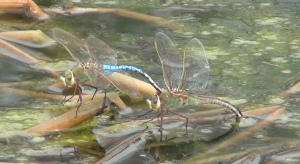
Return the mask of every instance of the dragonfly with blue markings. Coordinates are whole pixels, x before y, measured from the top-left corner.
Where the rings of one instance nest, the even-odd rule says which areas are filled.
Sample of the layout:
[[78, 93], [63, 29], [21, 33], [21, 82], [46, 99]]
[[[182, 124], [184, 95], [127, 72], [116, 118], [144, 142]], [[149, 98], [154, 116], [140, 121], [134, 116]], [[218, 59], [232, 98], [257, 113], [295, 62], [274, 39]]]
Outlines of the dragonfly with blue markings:
[[[76, 113], [77, 117], [77, 112], [81, 105], [82, 101], [82, 90], [81, 86], [87, 86], [96, 89], [92, 98], [93, 99], [95, 95], [99, 88], [104, 89], [106, 94], [106, 89], [109, 85], [111, 83], [117, 88], [126, 94], [128, 94], [130, 97], [137, 98], [141, 97], [136, 86], [134, 81], [130, 78], [126, 79], [126, 81], [130, 81], [130, 85], [122, 83], [118, 83], [113, 79], [121, 78], [114, 73], [117, 71], [133, 71], [138, 73], [147, 78], [150, 83], [158, 90], [160, 89], [154, 82], [149, 75], [148, 75], [140, 69], [133, 66], [123, 65], [117, 65], [117, 53], [101, 40], [94, 37], [89, 37], [84, 41], [63, 30], [58, 28], [54, 28], [53, 31], [54, 36], [58, 42], [60, 42], [66, 49], [72, 57], [79, 65], [75, 69], [66, 71], [65, 75], [61, 78], [64, 84], [68, 89], [72, 88], [74, 91], [71, 97], [66, 100], [67, 94], [62, 102], [66, 102], [73, 98], [76, 93], [79, 95], [78, 102], [80, 103], [77, 108]], [[103, 110], [105, 107], [105, 101], [103, 101]], [[126, 78], [126, 76], [122, 76], [122, 78]]]
[[218, 98], [217, 97], [205, 95], [203, 91], [206, 88], [209, 76], [210, 68], [209, 63], [207, 59], [205, 50], [201, 42], [196, 38], [192, 39], [185, 47], [183, 55], [179, 55], [179, 54], [170, 38], [160, 31], [155, 38], [155, 46], [162, 65], [163, 75], [164, 81], [166, 85], [167, 89], [162, 89], [152, 96], [150, 104], [151, 111], [156, 111], [156, 115], [150, 120], [146, 122], [149, 122], [155, 118], [160, 116], [161, 121], [160, 125], [162, 129], [163, 119], [163, 115], [164, 111], [166, 111], [184, 118], [186, 119], [186, 128], [188, 124], [188, 118], [171, 110], [172, 109], [180, 108], [188, 106], [198, 106], [204, 104], [216, 104], [227, 108], [234, 112], [238, 119], [244, 117], [241, 111], [236, 107], [229, 102]]

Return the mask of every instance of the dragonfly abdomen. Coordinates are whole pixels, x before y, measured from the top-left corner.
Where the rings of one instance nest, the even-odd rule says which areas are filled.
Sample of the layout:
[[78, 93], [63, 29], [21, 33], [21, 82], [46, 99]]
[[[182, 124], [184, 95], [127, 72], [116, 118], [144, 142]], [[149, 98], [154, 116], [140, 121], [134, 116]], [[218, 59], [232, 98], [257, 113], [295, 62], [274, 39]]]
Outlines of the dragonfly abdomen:
[[240, 110], [232, 104], [230, 102], [216, 98], [201, 98], [201, 103], [206, 103], [217, 104], [221, 106], [226, 107], [226, 108], [231, 110], [233, 112], [239, 117], [244, 117]]
[[140, 74], [147, 79], [150, 84], [159, 92], [161, 93], [162, 91], [160, 87], [158, 87], [158, 86], [152, 79], [149, 75], [140, 69], [136, 67], [127, 65], [103, 65], [103, 70], [106, 72], [112, 71], [110, 72], [121, 70], [127, 70], [136, 72]]

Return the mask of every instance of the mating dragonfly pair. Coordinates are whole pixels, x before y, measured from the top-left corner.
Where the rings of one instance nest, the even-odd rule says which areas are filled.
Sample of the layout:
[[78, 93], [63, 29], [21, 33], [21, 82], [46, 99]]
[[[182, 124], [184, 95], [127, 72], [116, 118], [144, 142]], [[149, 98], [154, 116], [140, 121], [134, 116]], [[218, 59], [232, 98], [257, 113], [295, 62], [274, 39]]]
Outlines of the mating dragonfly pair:
[[[210, 68], [206, 55], [204, 47], [198, 39], [194, 38], [186, 45], [183, 56], [179, 54], [171, 40], [164, 33], [160, 32], [156, 35], [155, 42], [155, 46], [162, 65], [164, 79], [167, 89], [161, 89], [151, 78], [151, 77], [140, 69], [132, 66], [124, 65], [117, 65], [117, 53], [102, 41], [93, 37], [88, 37], [84, 42], [67, 32], [56, 27], [53, 31], [55, 37], [68, 51], [73, 58], [79, 65], [75, 71], [67, 71], [64, 78], [62, 78], [67, 88], [75, 87], [74, 93], [67, 101], [71, 99], [77, 91], [79, 96], [78, 100], [80, 104], [77, 108], [76, 114], [82, 102], [81, 93], [82, 91], [81, 86], [88, 86], [95, 89], [94, 96], [99, 88], [106, 89], [111, 82], [118, 89], [132, 97], [138, 97], [139, 94], [137, 89], [128, 88], [125, 84], [116, 82], [114, 72], [123, 70], [124, 71], [133, 71], [138, 73], [145, 77], [152, 86], [156, 89], [156, 93], [152, 96], [151, 100], [150, 111], [157, 111], [156, 115], [151, 120], [157, 117], [161, 116], [161, 127], [163, 123], [163, 115], [164, 111], [172, 113], [186, 119], [186, 128], [188, 123], [188, 118], [171, 110], [171, 109], [178, 108], [185, 106], [198, 106], [202, 104], [217, 104], [227, 108], [234, 112], [237, 118], [243, 117], [243, 115], [239, 109], [230, 103], [215, 97], [195, 93], [200, 91], [206, 87], [208, 81]], [[104, 110], [104, 102], [102, 107]]]

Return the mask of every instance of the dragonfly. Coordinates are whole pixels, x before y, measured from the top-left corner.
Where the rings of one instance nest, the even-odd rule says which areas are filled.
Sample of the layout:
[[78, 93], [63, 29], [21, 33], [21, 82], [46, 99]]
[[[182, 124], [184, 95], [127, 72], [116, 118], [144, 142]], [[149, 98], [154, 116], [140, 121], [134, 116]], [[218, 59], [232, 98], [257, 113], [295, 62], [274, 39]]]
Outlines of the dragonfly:
[[66, 71], [64, 76], [60, 77], [64, 85], [69, 89], [73, 89], [74, 91], [69, 99], [66, 100], [67, 94], [62, 102], [66, 102], [73, 98], [75, 94], [78, 94], [79, 96], [78, 100], [79, 104], [76, 111], [76, 118], [78, 109], [80, 108], [82, 101], [82, 86], [87, 86], [95, 89], [92, 100], [99, 88], [104, 89], [105, 93], [102, 109], [103, 111], [105, 107], [106, 93], [106, 88], [108, 88], [111, 83], [117, 88], [128, 95], [134, 98], [138, 98], [141, 96], [139, 93], [134, 81], [129, 78], [125, 80], [130, 82], [131, 86], [130, 88], [127, 84], [115, 82], [114, 78], [120, 78], [113, 73], [117, 71], [127, 70], [139, 73], [147, 79], [154, 87], [160, 93], [160, 89], [147, 73], [136, 67], [127, 65], [117, 65], [117, 56], [116, 52], [112, 49], [105, 43], [101, 40], [94, 37], [89, 37], [84, 41], [63, 30], [58, 28], [54, 28], [53, 31], [54, 36], [58, 42], [60, 42], [66, 49], [72, 57], [79, 65], [75, 69]]
[[154, 94], [151, 99], [149, 112], [156, 111], [155, 116], [150, 120], [148, 122], [160, 116], [161, 123], [159, 128], [162, 129], [164, 111], [174, 114], [186, 119], [186, 129], [188, 124], [188, 118], [171, 110], [175, 108], [181, 108], [185, 106], [198, 106], [204, 104], [217, 104], [227, 108], [234, 112], [237, 118], [244, 117], [240, 110], [229, 102], [218, 98], [217, 97], [200, 94], [206, 88], [209, 77], [210, 67], [209, 63], [207, 59], [205, 50], [201, 42], [196, 38], [194, 38], [185, 46], [183, 55], [180, 55], [170, 38], [162, 32], [158, 32], [155, 38], [155, 46], [162, 65], [163, 75], [164, 81], [167, 89], [162, 89]]

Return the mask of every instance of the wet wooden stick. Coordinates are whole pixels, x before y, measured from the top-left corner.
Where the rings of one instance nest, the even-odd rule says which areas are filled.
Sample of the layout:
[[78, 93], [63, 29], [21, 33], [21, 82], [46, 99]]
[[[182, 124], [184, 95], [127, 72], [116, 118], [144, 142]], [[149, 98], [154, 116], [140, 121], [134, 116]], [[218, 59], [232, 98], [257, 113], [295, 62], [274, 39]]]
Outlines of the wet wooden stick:
[[[101, 109], [101, 105], [104, 95], [105, 94], [97, 94], [94, 98], [98, 100], [96, 101], [88, 101], [81, 106], [80, 110], [78, 110], [76, 119], [74, 118], [76, 113], [76, 108], [68, 112], [61, 115], [50, 120], [28, 129], [23, 132], [41, 134], [47, 134], [67, 129], [75, 126], [91, 118], [96, 115]], [[110, 109], [106, 107], [104, 111], [108, 111]]]
[[47, 13], [52, 13], [65, 15], [69, 16], [73, 16], [85, 14], [90, 13], [102, 13], [100, 14], [107, 13], [112, 13], [122, 17], [133, 19], [155, 24], [172, 29], [179, 29], [180, 27], [180, 25], [178, 23], [174, 22], [158, 17], [144, 14], [122, 9], [101, 8], [83, 8], [76, 7], [66, 10], [56, 8], [52, 8], [44, 9]]
[[31, 17], [36, 18], [40, 20], [43, 20], [51, 18], [45, 13], [44, 13], [42, 9], [37, 5], [36, 4], [33, 0], [28, 0], [28, 6], [25, 7], [26, 11], [27, 9], [27, 15], [28, 13]]
[[13, 42], [27, 43], [31, 43], [33, 44], [45, 46], [45, 47], [48, 46], [55, 44], [55, 42], [54, 40], [50, 38], [40, 30], [28, 30], [24, 31], [10, 31], [0, 32], [0, 37], [6, 40], [13, 41]]
[[50, 18], [47, 14], [45, 14], [41, 8], [37, 5], [36, 5], [34, 1], [30, 0], [1, 0], [0, 7], [0, 9], [9, 9], [7, 10], [14, 9], [25, 9], [27, 15], [31, 17], [36, 18], [40, 20], [42, 20]]
[[28, 0], [1, 0], [0, 7], [0, 9], [20, 9], [25, 7], [23, 6], [28, 6]]

